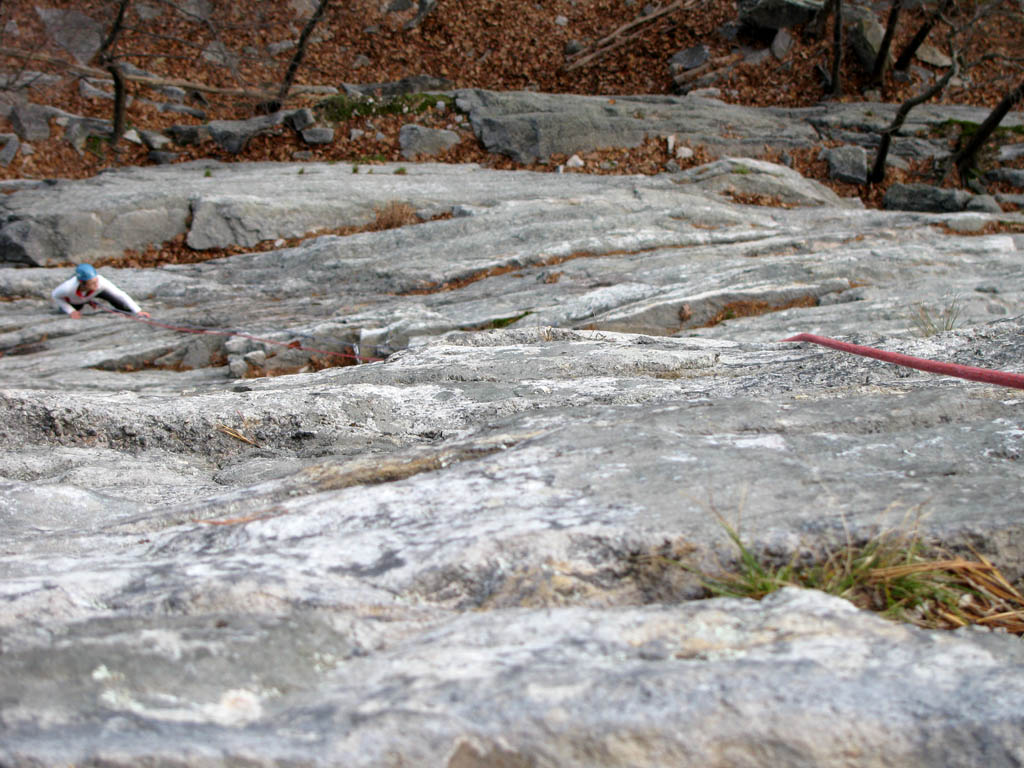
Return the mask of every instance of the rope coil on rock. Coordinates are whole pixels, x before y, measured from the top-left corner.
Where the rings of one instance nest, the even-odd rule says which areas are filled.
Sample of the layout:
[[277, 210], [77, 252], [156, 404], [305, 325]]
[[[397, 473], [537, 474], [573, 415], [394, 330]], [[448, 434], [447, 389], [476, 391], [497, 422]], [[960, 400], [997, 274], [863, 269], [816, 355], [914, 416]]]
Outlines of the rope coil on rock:
[[783, 342], [808, 342], [828, 347], [848, 353], [876, 359], [886, 362], [927, 372], [951, 376], [968, 380], [995, 384], [1013, 388], [1024, 389], [1024, 375], [958, 364], [935, 361], [836, 340], [831, 338], [806, 333], [802, 333], [783, 340]]
[[176, 325], [134, 315], [100, 305], [95, 305], [100, 309], [111, 314], [128, 317], [139, 322], [177, 332], [204, 335], [235, 336], [264, 344], [284, 347], [316, 354], [356, 360], [360, 362], [375, 362], [383, 360], [383, 358], [363, 356], [353, 353], [347, 353], [304, 346], [297, 341], [287, 342], [259, 337], [231, 329], [206, 328], [198, 326]]

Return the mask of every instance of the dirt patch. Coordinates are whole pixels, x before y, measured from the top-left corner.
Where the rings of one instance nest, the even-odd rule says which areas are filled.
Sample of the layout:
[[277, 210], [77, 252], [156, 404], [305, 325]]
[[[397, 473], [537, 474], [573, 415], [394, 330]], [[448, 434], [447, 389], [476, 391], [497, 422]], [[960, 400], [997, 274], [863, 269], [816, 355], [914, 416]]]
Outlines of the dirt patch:
[[818, 306], [819, 302], [817, 297], [808, 295], [779, 304], [760, 300], [741, 300], [728, 303], [709, 320], [703, 323], [701, 327], [712, 327], [728, 320], [746, 317], [751, 317], [798, 307], [811, 307]]

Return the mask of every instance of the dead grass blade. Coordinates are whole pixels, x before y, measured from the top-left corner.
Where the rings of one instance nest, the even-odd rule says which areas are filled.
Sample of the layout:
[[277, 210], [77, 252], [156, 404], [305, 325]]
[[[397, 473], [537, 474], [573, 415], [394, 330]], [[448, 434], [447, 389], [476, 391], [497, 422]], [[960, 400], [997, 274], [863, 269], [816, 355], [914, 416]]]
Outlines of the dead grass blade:
[[278, 514], [265, 514], [244, 516], [222, 519], [194, 519], [193, 522], [200, 524], [215, 526], [222, 526], [242, 524], [255, 521], [274, 518], [280, 515]]
[[257, 442], [234, 429], [225, 425], [219, 424], [216, 427], [217, 430], [238, 440], [257, 447], [260, 447]]
[[973, 557], [950, 556], [948, 552], [923, 545], [915, 533], [896, 531], [884, 532], [863, 543], [848, 543], [815, 564], [799, 564], [795, 558], [785, 565], [774, 564], [744, 544], [735, 528], [719, 519], [739, 554], [737, 561], [720, 573], [708, 573], [689, 564], [685, 558], [668, 560], [698, 575], [708, 591], [715, 595], [759, 599], [774, 591], [790, 585], [816, 589], [848, 599], [860, 607], [876, 611], [890, 618], [909, 622], [923, 627], [951, 629], [976, 624], [1024, 636], [1024, 595], [1012, 585], [992, 562], [972, 548]]

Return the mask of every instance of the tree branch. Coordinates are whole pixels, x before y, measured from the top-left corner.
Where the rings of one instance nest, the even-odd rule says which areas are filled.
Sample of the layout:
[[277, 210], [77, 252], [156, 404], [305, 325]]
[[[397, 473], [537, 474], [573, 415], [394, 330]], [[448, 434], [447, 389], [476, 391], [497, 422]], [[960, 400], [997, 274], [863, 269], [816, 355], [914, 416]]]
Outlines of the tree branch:
[[1009, 111], [1024, 98], [1024, 79], [1014, 89], [1010, 91], [990, 113], [965, 146], [957, 152], [953, 159], [953, 163], [956, 167], [962, 181], [974, 164], [976, 154], [992, 134]]
[[929, 100], [942, 91], [959, 71], [959, 56], [951, 47], [950, 52], [952, 64], [943, 77], [926, 90], [901, 104], [891, 125], [882, 130], [880, 143], [874, 164], [868, 178], [868, 183], [873, 184], [881, 182], [885, 175], [885, 162], [893, 136], [900, 130], [911, 110], [915, 107]]
[[316, 10], [309, 19], [301, 32], [296, 51], [289, 64], [287, 71], [276, 98], [273, 104], [274, 108], [268, 111], [276, 111], [284, 102], [291, 88], [298, 70], [305, 55], [309, 39], [314, 29], [325, 13], [330, 0], [320, 0]]
[[[258, 91], [235, 88], [221, 88], [191, 81], [169, 78], [149, 77], [127, 73], [123, 73], [126, 80], [150, 86], [163, 86], [170, 85], [192, 90], [225, 95], [253, 97], [264, 100], [268, 94], [264, 91]], [[37, 61], [60, 67], [73, 73], [89, 77], [107, 79], [109, 73], [102, 69], [77, 64], [44, 54], [17, 49], [0, 45], [0, 56], [7, 56], [28, 61]]]
[[902, 8], [903, 0], [893, 0], [887, 22], [885, 31], [870, 77], [871, 83], [876, 85], [882, 83], [890, 53], [891, 45]]
[[593, 44], [591, 52], [584, 55], [582, 51], [575, 55], [581, 57], [564, 68], [566, 72], [575, 70], [596, 59], [601, 57], [630, 40], [635, 38], [635, 34], [622, 38], [623, 34], [662, 18], [674, 11], [692, 7], [693, 1], [685, 3], [681, 0], [675, 2], [649, 15], [639, 17], [621, 26], [608, 35]]

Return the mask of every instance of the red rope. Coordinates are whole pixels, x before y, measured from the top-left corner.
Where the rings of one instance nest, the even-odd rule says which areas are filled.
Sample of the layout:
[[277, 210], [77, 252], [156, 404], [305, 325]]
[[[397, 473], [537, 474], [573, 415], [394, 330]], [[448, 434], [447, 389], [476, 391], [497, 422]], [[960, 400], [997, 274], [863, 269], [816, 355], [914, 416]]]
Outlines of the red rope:
[[363, 362], [374, 362], [383, 360], [383, 358], [362, 356], [352, 353], [346, 353], [303, 346], [298, 341], [286, 342], [258, 337], [230, 329], [219, 329], [190, 326], [174, 325], [135, 315], [129, 314], [97, 304], [96, 307], [111, 314], [128, 317], [140, 322], [178, 332], [205, 335], [236, 336], [261, 343], [295, 349], [312, 353], [356, 360]]
[[927, 372], [956, 377], [969, 380], [990, 383], [1013, 388], [1024, 389], [1024, 375], [982, 368], [930, 360], [854, 344], [812, 334], [802, 333], [783, 340], [785, 342], [795, 342], [806, 341], [849, 353], [877, 359], [886, 362]]

